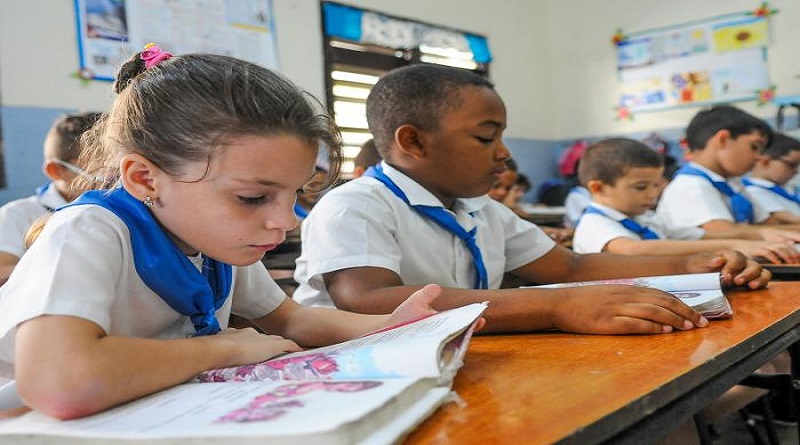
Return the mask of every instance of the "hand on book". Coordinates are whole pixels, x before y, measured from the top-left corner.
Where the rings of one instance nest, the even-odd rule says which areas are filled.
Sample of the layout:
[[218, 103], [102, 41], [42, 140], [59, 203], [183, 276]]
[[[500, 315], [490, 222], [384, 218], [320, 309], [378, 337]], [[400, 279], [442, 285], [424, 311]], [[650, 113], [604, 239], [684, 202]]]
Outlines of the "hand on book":
[[688, 257], [686, 268], [689, 273], [695, 273], [720, 272], [723, 286], [743, 286], [753, 289], [765, 288], [771, 277], [771, 273], [765, 269], [754, 260], [737, 251], [725, 249], [711, 254], [698, 254]]
[[595, 334], [654, 334], [671, 332], [675, 329], [683, 330], [706, 326], [709, 322], [697, 312], [670, 294], [657, 289], [626, 285], [599, 285], [569, 288], [567, 292], [555, 299], [555, 327], [565, 332]]
[[231, 360], [232, 365], [243, 365], [263, 361], [281, 354], [289, 352], [297, 352], [303, 349], [294, 342], [277, 335], [267, 335], [259, 333], [254, 328], [247, 328], [241, 329], [229, 328], [218, 333], [217, 335], [220, 340], [226, 340], [235, 342], [237, 352]]
[[387, 327], [409, 323], [437, 313], [431, 306], [432, 302], [441, 294], [442, 290], [440, 286], [436, 284], [429, 284], [415, 292], [406, 300], [401, 304], [390, 314]]

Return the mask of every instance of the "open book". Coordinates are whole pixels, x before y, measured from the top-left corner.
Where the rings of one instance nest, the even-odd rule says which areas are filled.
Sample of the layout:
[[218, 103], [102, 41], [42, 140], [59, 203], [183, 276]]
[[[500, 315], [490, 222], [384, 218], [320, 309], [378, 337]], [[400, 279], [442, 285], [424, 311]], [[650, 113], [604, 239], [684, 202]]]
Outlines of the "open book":
[[705, 273], [703, 274], [688, 274], [604, 280], [581, 282], [552, 284], [534, 287], [549, 288], [573, 287], [606, 284], [622, 284], [660, 289], [672, 294], [704, 316], [709, 319], [727, 318], [733, 315], [733, 311], [721, 288], [720, 273]]
[[204, 440], [215, 444], [361, 444], [365, 445], [396, 443], [448, 398], [453, 375], [460, 367], [474, 328], [486, 305], [474, 304], [440, 313], [333, 346], [285, 355], [258, 365], [210, 371], [189, 382], [86, 418], [61, 422], [35, 411], [13, 419], [0, 420], [0, 444], [142, 444], [193, 444]]

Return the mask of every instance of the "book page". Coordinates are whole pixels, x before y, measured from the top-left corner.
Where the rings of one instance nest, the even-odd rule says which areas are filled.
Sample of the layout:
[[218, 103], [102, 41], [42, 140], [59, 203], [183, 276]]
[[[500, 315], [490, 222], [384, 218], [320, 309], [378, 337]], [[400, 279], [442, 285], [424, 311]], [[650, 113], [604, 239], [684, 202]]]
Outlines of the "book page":
[[[198, 380], [202, 382], [273, 380], [335, 379], [412, 377], [440, 377], [442, 367], [441, 358], [445, 343], [472, 326], [486, 308], [486, 304], [473, 304], [463, 307], [441, 312], [426, 318], [334, 345], [285, 355], [257, 364], [211, 370], [198, 375]], [[464, 353], [459, 350], [459, 354], [450, 354], [450, 358], [458, 356], [459, 362]]]
[[687, 274], [633, 278], [601, 280], [594, 281], [552, 284], [532, 287], [549, 288], [554, 288], [575, 287], [591, 285], [614, 284], [623, 284], [654, 288], [669, 292], [673, 291], [694, 290], [708, 290], [721, 289], [720, 278], [719, 273], [705, 273], [703, 274]]
[[[434, 383], [423, 379], [390, 379], [366, 381], [246, 382], [183, 384], [92, 416], [76, 420], [60, 421], [36, 412], [14, 419], [0, 421], [0, 442], [6, 443], [10, 436], [28, 434], [53, 436], [51, 443], [62, 443], [61, 436], [89, 439], [112, 443], [116, 441], [173, 438], [195, 438], [190, 443], [197, 443], [196, 438], [207, 438], [211, 444], [218, 438], [258, 438], [256, 444], [282, 444], [289, 438], [306, 443], [355, 443], [369, 436], [372, 431], [387, 424], [430, 392]], [[439, 387], [437, 400], [429, 402], [438, 405], [449, 390]], [[433, 410], [429, 407], [415, 419], [417, 423]]]

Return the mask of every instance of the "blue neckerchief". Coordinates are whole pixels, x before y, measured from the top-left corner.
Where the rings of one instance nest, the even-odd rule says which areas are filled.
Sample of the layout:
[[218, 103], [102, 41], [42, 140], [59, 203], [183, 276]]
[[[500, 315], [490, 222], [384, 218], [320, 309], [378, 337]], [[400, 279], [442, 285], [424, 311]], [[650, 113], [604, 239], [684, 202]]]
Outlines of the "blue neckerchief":
[[762, 188], [770, 191], [778, 195], [799, 205], [800, 205], [800, 198], [795, 194], [791, 193], [782, 187], [777, 185], [767, 186], [762, 184], [756, 183], [749, 178], [743, 177], [741, 180], [742, 183], [747, 186], [753, 186]]
[[125, 222], [129, 230], [135, 265], [138, 274], [147, 286], [177, 312], [190, 317], [198, 336], [214, 334], [221, 330], [215, 313], [224, 303], [231, 289], [232, 277], [232, 267], [228, 264], [203, 256], [202, 274], [198, 270], [180, 249], [166, 235], [145, 205], [133, 197], [121, 187], [111, 191], [96, 190], [86, 192], [68, 206], [94, 204], [108, 209]]
[[706, 172], [687, 164], [680, 168], [675, 175], [692, 175], [702, 177], [708, 181], [719, 191], [729, 197], [734, 220], [738, 223], [746, 222], [753, 223], [753, 205], [740, 193], [736, 193], [727, 182], [723, 181], [713, 180]]
[[49, 184], [38, 187], [35, 190], [37, 195], [36, 198], [37, 202], [49, 212], [53, 212], [57, 210], [47, 205], [42, 202], [42, 198], [52, 185], [50, 182]]
[[[627, 218], [616, 220], [618, 222], [625, 228], [635, 233], [645, 240], [656, 240], [660, 238], [656, 233], [647, 227], [641, 225], [633, 219]], [[614, 219], [598, 208], [590, 205], [584, 210], [583, 214], [597, 214], [602, 215], [610, 219]]]
[[383, 171], [382, 166], [379, 165], [368, 168], [363, 175], [372, 177], [383, 183], [388, 188], [399, 198], [423, 216], [430, 219], [446, 230], [454, 234], [463, 241], [472, 254], [476, 273], [475, 283], [473, 287], [476, 289], [488, 289], [488, 276], [486, 268], [483, 261], [481, 253], [476, 241], [476, 227], [469, 231], [467, 231], [456, 221], [455, 217], [442, 207], [429, 206], [425, 205], [411, 205], [406, 195]]
[[302, 206], [295, 202], [294, 207], [294, 212], [296, 216], [302, 219], [307, 217], [309, 212], [302, 207]]

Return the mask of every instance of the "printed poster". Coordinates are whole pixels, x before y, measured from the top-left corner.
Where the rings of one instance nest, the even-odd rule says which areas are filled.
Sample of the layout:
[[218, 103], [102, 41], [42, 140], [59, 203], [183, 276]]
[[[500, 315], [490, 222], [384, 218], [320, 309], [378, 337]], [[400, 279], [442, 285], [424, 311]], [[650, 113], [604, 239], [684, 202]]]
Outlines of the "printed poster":
[[738, 101], [756, 99], [758, 90], [769, 88], [770, 84], [766, 56], [766, 47], [769, 43], [767, 22], [765, 18], [744, 14], [737, 14], [649, 31], [634, 33], [617, 45], [618, 105], [626, 107], [632, 111], [656, 110], [679, 106]]
[[155, 42], [164, 49], [177, 54], [192, 52], [209, 52], [237, 57], [274, 69], [278, 69], [278, 63], [271, 0], [201, 0], [183, 1], [161, 0], [75, 0], [81, 73], [82, 77], [103, 80], [112, 80], [119, 65], [150, 42]]

